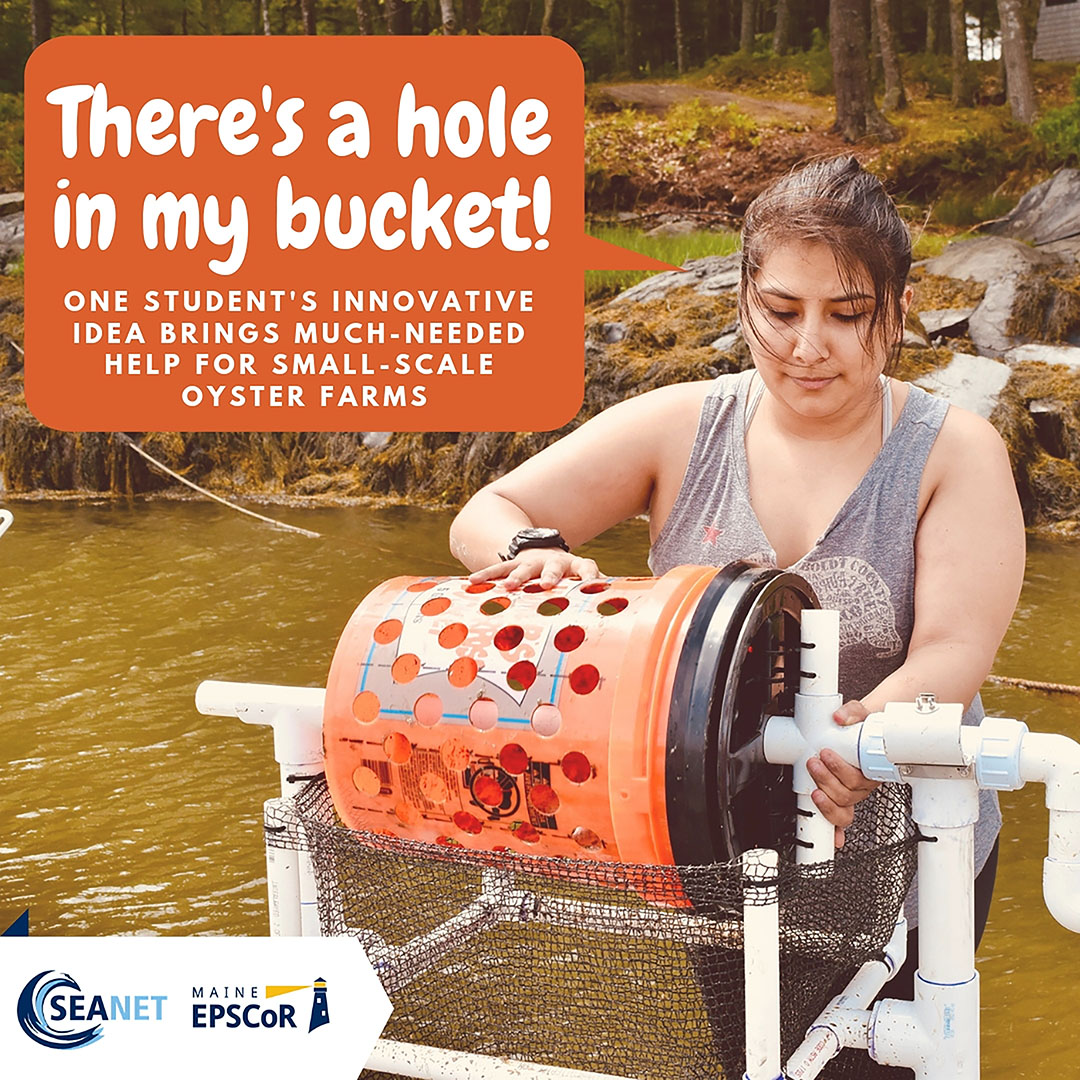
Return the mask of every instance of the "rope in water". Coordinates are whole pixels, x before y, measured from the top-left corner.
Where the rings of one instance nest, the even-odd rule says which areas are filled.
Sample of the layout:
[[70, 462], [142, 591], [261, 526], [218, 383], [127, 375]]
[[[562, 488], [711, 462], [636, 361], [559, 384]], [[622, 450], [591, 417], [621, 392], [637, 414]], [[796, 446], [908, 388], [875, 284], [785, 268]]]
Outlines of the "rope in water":
[[1080, 696], [1080, 686], [1053, 682], [1039, 681], [996, 675], [987, 675], [987, 682], [1016, 687], [1023, 689], [1041, 691], [1051, 693], [1064, 693]]
[[174, 471], [153, 457], [123, 432], [116, 432], [116, 437], [127, 444], [131, 449], [163, 472], [201, 494], [229, 508], [268, 524], [314, 538], [321, 538], [320, 533], [277, 520], [237, 505], [203, 488]]

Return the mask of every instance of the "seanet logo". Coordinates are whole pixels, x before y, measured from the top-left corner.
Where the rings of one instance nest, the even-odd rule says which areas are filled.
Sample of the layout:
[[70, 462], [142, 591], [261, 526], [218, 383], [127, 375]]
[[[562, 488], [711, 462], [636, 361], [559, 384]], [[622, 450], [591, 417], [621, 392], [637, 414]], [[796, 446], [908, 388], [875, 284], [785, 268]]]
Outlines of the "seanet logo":
[[298, 1021], [297, 1012], [301, 1008], [296, 1001], [268, 1004], [269, 1000], [311, 989], [312, 996], [307, 1025], [308, 1033], [330, 1022], [326, 981], [318, 977], [312, 984], [267, 985], [260, 990], [260, 986], [201, 986], [192, 988], [192, 1028], [245, 1028], [298, 1029], [303, 1020]]
[[31, 979], [22, 990], [17, 1005], [18, 1022], [25, 1034], [42, 1046], [58, 1049], [73, 1049], [87, 1046], [101, 1039], [106, 1034], [103, 1022], [162, 1020], [166, 995], [87, 995], [69, 974], [52, 971], [43, 971]]

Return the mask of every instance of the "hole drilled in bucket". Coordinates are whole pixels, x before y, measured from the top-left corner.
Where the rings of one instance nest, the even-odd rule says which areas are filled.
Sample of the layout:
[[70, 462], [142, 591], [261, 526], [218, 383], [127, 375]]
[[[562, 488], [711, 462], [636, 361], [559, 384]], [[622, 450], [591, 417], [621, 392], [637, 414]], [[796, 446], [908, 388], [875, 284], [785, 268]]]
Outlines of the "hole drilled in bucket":
[[469, 722], [475, 728], [482, 731], [487, 731], [493, 729], [499, 720], [498, 707], [494, 700], [482, 696], [471, 704], [468, 711]]
[[387, 644], [397, 639], [401, 632], [402, 628], [402, 624], [400, 620], [396, 619], [387, 619], [380, 623], [375, 629], [373, 633], [373, 638], [377, 644]]
[[391, 666], [391, 674], [394, 681], [400, 684], [410, 683], [417, 675], [420, 669], [420, 661], [417, 655], [410, 653], [402, 653], [394, 660]]
[[582, 784], [592, 777], [592, 767], [588, 758], [582, 752], [572, 751], [563, 756], [560, 766], [565, 776], [573, 783]]
[[450, 606], [451, 602], [449, 598], [444, 596], [435, 597], [423, 603], [420, 609], [422, 615], [429, 616], [434, 616], [445, 612]]
[[563, 596], [558, 596], [545, 599], [539, 606], [537, 610], [540, 615], [547, 616], [551, 616], [556, 615], [566, 610], [569, 605], [569, 600]]
[[417, 723], [425, 727], [434, 727], [441, 721], [443, 714], [443, 708], [441, 699], [436, 693], [427, 693], [418, 697], [413, 707], [413, 713]]
[[529, 796], [529, 802], [540, 812], [547, 815], [555, 814], [560, 806], [560, 800], [557, 794], [551, 786], [546, 784], [536, 784], [531, 789]]
[[377, 796], [382, 788], [378, 775], [371, 769], [365, 766], [359, 766], [352, 772], [352, 782], [357, 791], [364, 795], [371, 797]]
[[597, 607], [597, 611], [600, 615], [607, 616], [616, 614], [624, 610], [628, 605], [628, 600], [623, 597], [612, 597], [601, 602]]
[[384, 751], [391, 762], [398, 765], [403, 765], [408, 762], [412, 754], [412, 746], [410, 740], [403, 734], [399, 732], [393, 732], [384, 739], [383, 746]]
[[352, 705], [352, 712], [354, 717], [358, 722], [365, 723], [373, 722], [377, 717], [381, 707], [379, 698], [373, 691], [365, 690], [355, 696]]
[[522, 746], [515, 743], [508, 743], [500, 749], [499, 760], [502, 769], [512, 775], [522, 775], [529, 767], [529, 756]]
[[534, 664], [526, 660], [515, 662], [507, 672], [507, 683], [511, 690], [518, 692], [526, 690], [533, 685], [537, 676], [537, 671]]
[[561, 729], [562, 717], [561, 712], [558, 707], [550, 703], [542, 703], [535, 708], [530, 718], [530, 723], [534, 731], [541, 736], [550, 737], [556, 734]]
[[564, 653], [572, 651], [580, 646], [585, 639], [585, 631], [581, 626], [571, 625], [561, 629], [555, 634], [554, 643], [556, 649]]
[[440, 746], [440, 758], [445, 767], [452, 772], [460, 772], [468, 767], [470, 760], [470, 751], [462, 740], [455, 738], [450, 738]]
[[516, 648], [524, 638], [524, 629], [516, 625], [510, 625], [501, 628], [494, 636], [493, 642], [498, 651], [509, 652]]
[[452, 819], [455, 826], [464, 832], [475, 835], [481, 833], [483, 828], [483, 824], [480, 820], [470, 813], [462, 810], [454, 813]]
[[570, 673], [569, 680], [571, 688], [576, 694], [587, 694], [592, 692], [598, 684], [600, 676], [597, 668], [593, 665], [585, 664], [576, 668]]
[[438, 636], [439, 645], [445, 648], [450, 649], [458, 646], [465, 640], [468, 635], [468, 627], [463, 623], [457, 622], [449, 624], [441, 630]]
[[462, 688], [471, 684], [476, 678], [478, 671], [478, 665], [472, 657], [459, 657], [451, 663], [448, 672], [448, 680], [453, 687]]

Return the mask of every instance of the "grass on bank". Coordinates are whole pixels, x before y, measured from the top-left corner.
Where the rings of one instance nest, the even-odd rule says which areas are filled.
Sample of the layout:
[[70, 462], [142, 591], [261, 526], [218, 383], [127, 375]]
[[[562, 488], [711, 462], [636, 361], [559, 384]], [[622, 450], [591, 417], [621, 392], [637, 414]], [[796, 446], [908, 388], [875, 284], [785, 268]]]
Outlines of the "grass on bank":
[[[595, 224], [587, 228], [590, 234], [604, 241], [633, 250], [679, 267], [687, 260], [713, 255], [727, 255], [739, 250], [739, 234], [731, 230], [700, 230], [677, 234], [649, 234], [627, 226]], [[585, 303], [589, 303], [614, 296], [649, 276], [649, 271], [594, 271], [585, 271]], [[915, 229], [913, 233], [913, 259], [918, 260], [939, 255], [952, 240], [966, 238], [971, 234], [932, 232]]]
[[[704, 230], [675, 234], [649, 234], [637, 229], [615, 225], [595, 225], [589, 227], [588, 232], [601, 240], [627, 248], [679, 267], [687, 260], [712, 255], [727, 255], [738, 249], [739, 233], [729, 230]], [[649, 271], [596, 271], [585, 271], [585, 303], [613, 296], [651, 275]]]

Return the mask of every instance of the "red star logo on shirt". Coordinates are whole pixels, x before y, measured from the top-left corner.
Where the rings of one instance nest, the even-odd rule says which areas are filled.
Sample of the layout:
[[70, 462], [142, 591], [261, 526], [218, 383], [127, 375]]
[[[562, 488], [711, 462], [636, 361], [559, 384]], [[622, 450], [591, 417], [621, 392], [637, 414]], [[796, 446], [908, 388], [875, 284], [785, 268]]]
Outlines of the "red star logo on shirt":
[[715, 546], [719, 537], [723, 531], [721, 528], [706, 525], [704, 528], [704, 534], [702, 542], [704, 545]]

